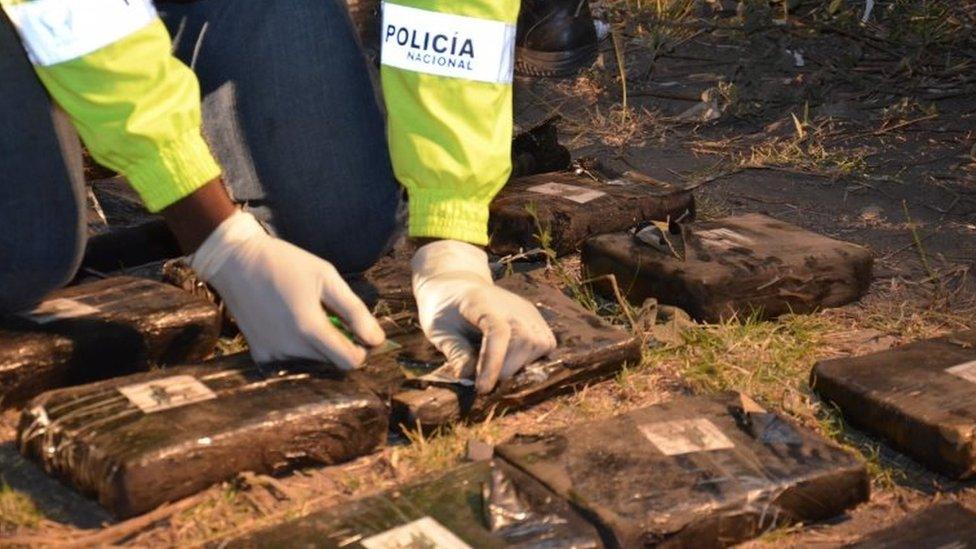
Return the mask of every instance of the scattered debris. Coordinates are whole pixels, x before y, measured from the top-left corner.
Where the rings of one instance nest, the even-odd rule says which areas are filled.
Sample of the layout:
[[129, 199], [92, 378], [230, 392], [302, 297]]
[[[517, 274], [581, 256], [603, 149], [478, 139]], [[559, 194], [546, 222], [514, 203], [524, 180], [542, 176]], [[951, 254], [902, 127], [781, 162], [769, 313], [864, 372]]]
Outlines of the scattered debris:
[[647, 298], [637, 312], [636, 317], [638, 331], [645, 335], [652, 344], [660, 344], [676, 346], [684, 343], [683, 333], [696, 325], [688, 313], [679, 308], [660, 304], [653, 298]]
[[802, 52], [798, 50], [793, 50], [787, 49], [786, 53], [792, 57], [794, 66], [797, 68], [802, 68], [806, 66], [806, 62]]
[[861, 18], [861, 23], [867, 23], [870, 18], [874, 8], [875, 4], [874, 0], [865, 0], [865, 6], [863, 14]]
[[723, 112], [718, 100], [723, 97], [717, 88], [710, 88], [703, 91], [701, 95], [701, 102], [689, 108], [676, 116], [676, 120], [686, 122], [706, 122], [716, 120], [721, 118]]

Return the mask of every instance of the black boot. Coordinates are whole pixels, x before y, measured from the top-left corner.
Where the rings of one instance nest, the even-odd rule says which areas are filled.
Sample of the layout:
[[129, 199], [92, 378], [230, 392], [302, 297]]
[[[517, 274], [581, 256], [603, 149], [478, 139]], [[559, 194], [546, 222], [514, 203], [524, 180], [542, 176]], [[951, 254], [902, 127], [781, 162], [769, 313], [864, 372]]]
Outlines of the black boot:
[[517, 24], [515, 73], [524, 76], [551, 77], [570, 76], [593, 63], [597, 54], [599, 37], [587, 0], [523, 0]]

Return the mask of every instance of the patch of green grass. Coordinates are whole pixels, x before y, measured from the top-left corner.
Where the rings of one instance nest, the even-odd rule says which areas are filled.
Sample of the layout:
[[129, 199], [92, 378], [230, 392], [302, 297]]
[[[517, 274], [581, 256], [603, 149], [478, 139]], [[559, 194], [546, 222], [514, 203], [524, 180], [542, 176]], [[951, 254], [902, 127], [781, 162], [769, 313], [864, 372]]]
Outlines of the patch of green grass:
[[648, 361], [643, 361], [637, 365], [624, 364], [621, 369], [614, 378], [616, 389], [620, 396], [628, 400], [639, 401], [646, 396], [647, 393], [652, 390], [649, 378], [645, 375], [641, 375], [642, 371], [652, 364]]
[[651, 360], [665, 360], [677, 364], [679, 373], [695, 391], [710, 392], [731, 390], [744, 392], [756, 399], [796, 413], [797, 403], [805, 399], [808, 392], [806, 386], [809, 371], [818, 356], [818, 350], [824, 334], [830, 330], [831, 324], [821, 316], [801, 315], [787, 315], [774, 322], [760, 321], [754, 316], [741, 322], [731, 321], [715, 325], [704, 325], [684, 332], [685, 344], [679, 347], [651, 350]]
[[891, 487], [905, 477], [897, 467], [885, 462], [881, 455], [881, 445], [847, 428], [839, 411], [823, 404], [812, 393], [807, 383], [812, 366], [825, 354], [825, 336], [840, 329], [834, 321], [823, 315], [787, 315], [775, 321], [759, 321], [754, 316], [740, 323], [732, 321], [716, 325], [704, 325], [686, 332], [684, 346], [651, 350], [651, 361], [677, 364], [678, 373], [695, 392], [739, 391], [747, 394], [770, 409], [785, 412], [862, 457], [875, 484], [883, 488]]
[[845, 447], [861, 455], [864, 461], [870, 476], [876, 485], [882, 488], [891, 488], [898, 482], [906, 478], [904, 471], [896, 467], [885, 463], [881, 455], [881, 447], [879, 443], [855, 434], [852, 430], [847, 429], [841, 413], [836, 407], [830, 405], [820, 406], [818, 417], [818, 426], [823, 433]]
[[960, 16], [965, 15], [945, 0], [895, 0], [890, 7], [878, 11], [881, 20], [889, 32], [888, 40], [920, 48], [926, 48], [936, 45], [957, 44], [970, 38], [964, 35], [960, 36]]
[[494, 416], [490, 416], [482, 422], [470, 425], [458, 423], [450, 426], [440, 427], [433, 432], [424, 433], [417, 429], [406, 429], [405, 434], [411, 443], [394, 449], [390, 459], [394, 467], [405, 466], [412, 472], [422, 474], [446, 470], [460, 462], [466, 452], [468, 442], [475, 440], [492, 444], [500, 440], [500, 432], [493, 423]]
[[536, 227], [535, 237], [546, 258], [546, 267], [547, 271], [553, 272], [557, 277], [569, 290], [572, 297], [583, 306], [593, 312], [599, 312], [599, 302], [589, 286], [580, 282], [579, 278], [560, 261], [553, 246], [551, 227], [540, 219], [535, 203], [530, 203], [525, 206], [526, 210], [531, 216]]
[[13, 489], [2, 479], [0, 479], [0, 532], [9, 528], [18, 528], [23, 527], [32, 528], [37, 526], [44, 517], [30, 498], [24, 494]]
[[796, 128], [796, 134], [783, 137], [775, 137], [752, 145], [747, 152], [739, 157], [740, 166], [746, 168], [784, 168], [836, 177], [847, 177], [861, 175], [867, 170], [866, 156], [864, 152], [848, 146], [831, 146], [826, 142], [825, 135], [830, 131], [827, 124], [817, 125], [794, 116], [793, 121]]

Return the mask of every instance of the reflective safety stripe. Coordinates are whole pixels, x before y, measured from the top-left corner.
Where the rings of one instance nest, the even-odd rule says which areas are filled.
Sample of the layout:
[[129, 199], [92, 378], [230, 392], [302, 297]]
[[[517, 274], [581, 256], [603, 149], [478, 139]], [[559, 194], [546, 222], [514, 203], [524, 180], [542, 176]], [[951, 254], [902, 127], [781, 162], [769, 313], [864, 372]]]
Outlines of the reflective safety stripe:
[[35, 65], [48, 66], [78, 58], [109, 45], [145, 27], [155, 20], [157, 14], [151, 0], [32, 0], [25, 2], [9, 5], [4, 8], [20, 35], [31, 60]]
[[515, 26], [501, 21], [488, 20], [442, 13], [403, 6], [387, 2], [383, 6], [382, 51], [381, 60], [384, 65], [417, 72], [476, 81], [507, 84], [512, 82], [514, 59]]

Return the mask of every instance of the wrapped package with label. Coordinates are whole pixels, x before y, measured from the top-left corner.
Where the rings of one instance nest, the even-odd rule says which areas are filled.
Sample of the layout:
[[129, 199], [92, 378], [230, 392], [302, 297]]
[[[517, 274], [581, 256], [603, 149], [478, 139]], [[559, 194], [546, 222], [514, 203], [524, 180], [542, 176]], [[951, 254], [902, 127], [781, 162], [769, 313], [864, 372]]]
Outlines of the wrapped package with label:
[[[632, 303], [640, 304], [648, 297], [684, 309], [697, 320], [715, 322], [735, 318], [743, 319], [753, 315], [766, 319], [789, 313], [804, 314], [821, 308], [842, 306], [858, 299], [867, 291], [872, 279], [873, 256], [866, 248], [826, 237], [759, 214], [750, 214], [700, 222], [650, 226], [634, 234], [624, 232], [598, 236], [587, 241], [582, 250], [582, 261], [588, 277], [614, 276], [618, 287]], [[612, 296], [612, 287], [605, 278], [594, 283], [600, 293]]]
[[858, 549], [907, 549], [930, 548], [953, 549], [976, 549], [976, 514], [956, 502], [946, 502], [933, 505], [912, 515], [890, 527], [871, 534], [859, 541], [845, 546]]
[[217, 307], [177, 288], [150, 280], [127, 277], [115, 277], [56, 291], [31, 311], [0, 318], [0, 406], [7, 407], [19, 404], [46, 390], [146, 370], [152, 365], [201, 360], [212, 352], [218, 336], [220, 319]]
[[377, 396], [327, 367], [258, 368], [235, 357], [224, 362], [193, 366], [181, 366], [45, 393], [34, 399], [23, 412], [18, 432], [19, 451], [88, 496], [95, 496], [104, 507], [120, 518], [143, 513], [165, 502], [185, 497], [244, 471], [269, 474], [308, 464], [333, 464], [368, 454], [385, 443], [388, 427], [388, 409]]
[[557, 349], [548, 356], [526, 367], [510, 379], [501, 382], [491, 394], [476, 396], [472, 380], [460, 378], [460, 373], [451, 371], [440, 354], [426, 342], [421, 332], [396, 339], [404, 347], [399, 356], [402, 365], [418, 373], [408, 384], [416, 388], [404, 390], [393, 397], [394, 423], [411, 427], [415, 426], [436, 427], [462, 418], [473, 420], [481, 419], [491, 410], [523, 408], [582, 384], [609, 377], [617, 372], [628, 362], [636, 363], [640, 358], [640, 341], [635, 335], [611, 326], [554, 287], [531, 279], [526, 275], [515, 275], [498, 280], [497, 284], [534, 303], [552, 329], [558, 342]]
[[559, 495], [571, 500], [609, 530], [619, 547], [725, 547], [753, 538], [772, 528], [792, 523], [830, 518], [869, 498], [869, 479], [864, 465], [841, 449], [776, 414], [767, 412], [743, 395], [727, 394], [716, 397], [684, 397], [605, 420], [575, 425], [565, 429], [539, 435], [519, 436], [496, 448], [496, 455], [536, 478]]
[[381, 549], [396, 548], [455, 549], [515, 547], [544, 549], [563, 548], [587, 549], [603, 547], [595, 528], [577, 514], [567, 502], [557, 497], [535, 480], [507, 464], [497, 461], [487, 461], [462, 466], [434, 479], [322, 511], [257, 532], [227, 543], [225, 547], [304, 547]]
[[497, 255], [509, 255], [542, 247], [539, 237], [544, 233], [547, 237], [546, 245], [560, 255], [576, 252], [585, 239], [595, 235], [624, 230], [656, 220], [689, 219], [694, 215], [694, 200], [692, 192], [635, 172], [616, 173], [598, 169], [580, 170], [540, 174], [511, 179], [490, 205], [489, 232], [490, 238], [489, 251]]
[[836, 405], [851, 424], [867, 433], [885, 438], [890, 445], [937, 472], [959, 479], [972, 478], [976, 472], [976, 330], [917, 342], [868, 355], [822, 361], [815, 365], [811, 377], [811, 387], [825, 400]]

